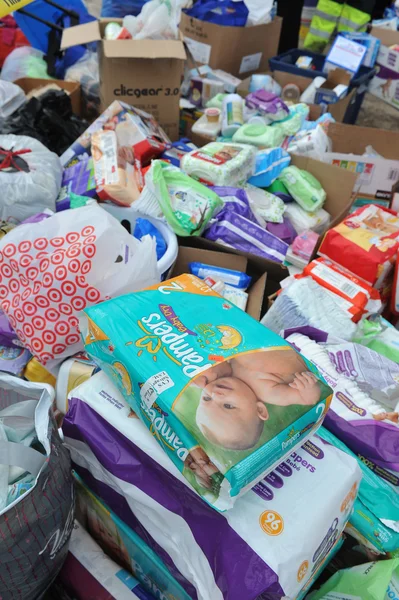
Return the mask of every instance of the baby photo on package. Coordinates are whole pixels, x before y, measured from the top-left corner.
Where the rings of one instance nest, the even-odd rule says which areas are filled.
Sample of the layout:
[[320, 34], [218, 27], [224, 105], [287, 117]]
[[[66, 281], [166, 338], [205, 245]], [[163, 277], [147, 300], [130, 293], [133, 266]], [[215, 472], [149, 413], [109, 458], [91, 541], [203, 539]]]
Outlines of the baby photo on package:
[[255, 484], [312, 434], [321, 424], [331, 399], [331, 391], [315, 367], [286, 342], [210, 289], [204, 282], [191, 275], [183, 275], [145, 290], [111, 300], [85, 310], [80, 321], [80, 328], [87, 352], [117, 385], [131, 407], [148, 428], [175, 464], [199, 494], [219, 511], [231, 508], [236, 498]]

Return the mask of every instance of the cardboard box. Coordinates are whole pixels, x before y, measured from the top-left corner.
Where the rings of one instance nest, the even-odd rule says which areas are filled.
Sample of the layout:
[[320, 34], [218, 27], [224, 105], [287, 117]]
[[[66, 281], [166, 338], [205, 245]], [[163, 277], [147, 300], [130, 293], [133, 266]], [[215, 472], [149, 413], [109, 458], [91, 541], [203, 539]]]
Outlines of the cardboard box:
[[[296, 75], [281, 71], [274, 71], [269, 74], [283, 87], [288, 84], [293, 83], [298, 86], [301, 93], [311, 84], [312, 79]], [[352, 90], [345, 98], [333, 104], [328, 105], [327, 109], [338, 122], [342, 122], [349, 107], [355, 100], [356, 90]], [[341, 84], [346, 84], [350, 80], [350, 76], [342, 70], [335, 70], [329, 74], [325, 87], [329, 88]], [[313, 120], [317, 120], [323, 112], [323, 108], [319, 105], [313, 104], [310, 107], [309, 119]], [[250, 79], [248, 76], [238, 88], [237, 92], [244, 97], [248, 94], [249, 90]]]
[[371, 33], [382, 42], [377, 57], [376, 66], [377, 72], [371, 81], [368, 90], [373, 95], [380, 98], [395, 108], [399, 109], [399, 53], [390, 49], [390, 46], [399, 44], [399, 32], [373, 27]]
[[178, 140], [180, 87], [182, 79], [186, 54], [182, 40], [103, 40], [105, 27], [109, 21], [122, 23], [122, 19], [103, 19], [63, 30], [61, 45], [62, 49], [81, 44], [97, 41], [98, 47], [100, 74], [100, 90], [102, 111], [115, 100], [123, 101], [152, 114], [165, 130], [173, 141]]
[[276, 17], [271, 23], [267, 24], [248, 27], [237, 27], [223, 26], [199, 20], [188, 16], [183, 13], [181, 18], [180, 29], [191, 52], [196, 62], [200, 64], [206, 64], [215, 69], [220, 69], [240, 78], [259, 72], [265, 72], [268, 68], [269, 59], [277, 54], [282, 22], [281, 17]]
[[225, 252], [223, 252], [197, 247], [187, 247], [180, 245], [178, 255], [170, 277], [172, 278], [185, 273], [189, 273], [189, 263], [194, 262], [201, 262], [210, 265], [229, 269], [238, 270], [248, 274], [253, 278], [250, 287], [246, 290], [248, 294], [248, 300], [246, 310], [247, 313], [257, 320], [260, 320], [262, 313], [262, 306], [265, 294], [267, 274], [263, 269], [259, 269], [256, 264], [252, 261], [252, 257], [238, 256], [231, 252], [226, 247]]
[[15, 80], [14, 84], [18, 85], [27, 94], [32, 91], [42, 88], [50, 84], [56, 85], [61, 89], [65, 91], [69, 94], [71, 101], [73, 113], [80, 116], [81, 114], [81, 89], [80, 84], [76, 82], [51, 79], [32, 78], [26, 77]]
[[[366, 127], [360, 127], [336, 123], [329, 126], [328, 135], [332, 142], [332, 152], [325, 155], [325, 161], [359, 175], [355, 188], [356, 198], [363, 198], [371, 200], [382, 200], [391, 201], [392, 187], [399, 179], [399, 132], [385, 130]], [[369, 145], [384, 158], [363, 156]]]

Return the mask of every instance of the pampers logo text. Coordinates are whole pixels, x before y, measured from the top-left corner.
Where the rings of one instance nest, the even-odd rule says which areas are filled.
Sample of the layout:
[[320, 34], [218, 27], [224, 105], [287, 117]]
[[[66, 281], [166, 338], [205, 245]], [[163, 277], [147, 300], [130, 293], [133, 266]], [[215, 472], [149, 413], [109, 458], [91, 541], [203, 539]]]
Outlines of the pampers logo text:
[[211, 363], [207, 362], [207, 357], [202, 356], [190, 345], [190, 338], [196, 338], [197, 334], [189, 329], [184, 325], [176, 314], [171, 306], [162, 304], [158, 306], [162, 315], [158, 313], [152, 313], [148, 316], [141, 319], [138, 323], [139, 327], [147, 334], [138, 340], [135, 345], [140, 348], [147, 347], [152, 354], [159, 351], [161, 348], [168, 358], [181, 367], [184, 374], [190, 378], [194, 377], [203, 371], [211, 367]]
[[183, 446], [183, 443], [174, 431], [166, 421], [164, 415], [160, 414], [155, 408], [148, 408], [143, 398], [140, 405], [142, 410], [151, 422], [150, 432], [158, 434], [160, 441], [164, 442], [168, 449], [172, 451], [176, 451], [177, 456], [184, 462], [186, 459], [189, 453], [188, 449]]

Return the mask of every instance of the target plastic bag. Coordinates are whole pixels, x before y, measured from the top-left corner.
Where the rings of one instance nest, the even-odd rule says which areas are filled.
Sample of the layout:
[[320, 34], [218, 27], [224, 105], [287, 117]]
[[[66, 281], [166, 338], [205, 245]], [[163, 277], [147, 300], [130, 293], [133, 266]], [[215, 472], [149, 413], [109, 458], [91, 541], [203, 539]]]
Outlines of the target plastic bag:
[[40, 142], [28, 136], [0, 135], [0, 187], [1, 191], [0, 208], [0, 219], [9, 222], [18, 223], [48, 208], [55, 212], [55, 202], [60, 190], [63, 169], [59, 157], [48, 149]]
[[66, 358], [84, 349], [77, 328], [78, 322], [77, 315], [81, 310], [109, 298], [140, 290], [159, 281], [154, 240], [147, 235], [140, 241], [131, 236], [115, 218], [96, 204], [91, 204], [77, 209], [62, 211], [38, 223], [23, 224], [11, 231], [0, 243], [0, 305], [22, 343], [46, 368], [54, 373], [58, 364]]

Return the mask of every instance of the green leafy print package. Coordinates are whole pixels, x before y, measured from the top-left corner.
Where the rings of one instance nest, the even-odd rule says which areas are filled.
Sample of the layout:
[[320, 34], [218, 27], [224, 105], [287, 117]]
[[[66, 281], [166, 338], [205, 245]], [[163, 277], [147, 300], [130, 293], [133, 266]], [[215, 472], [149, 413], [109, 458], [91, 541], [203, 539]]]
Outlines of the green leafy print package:
[[180, 236], [201, 235], [210, 220], [223, 206], [223, 202], [218, 195], [207, 187], [183, 173], [180, 169], [161, 160], [153, 160], [145, 179], [146, 184], [141, 196], [135, 203], [134, 208], [143, 214], [165, 220], [175, 233]]
[[183, 275], [143, 291], [104, 302], [85, 310], [80, 321], [80, 327], [87, 352], [115, 382], [132, 408], [142, 420], [195, 490], [215, 508], [222, 511], [231, 508], [236, 498], [254, 485], [312, 435], [320, 426], [331, 399], [331, 391], [314, 366], [305, 359], [285, 341], [214, 292], [202, 281], [191, 275]]
[[391, 560], [383, 560], [376, 562], [368, 563], [339, 571], [332, 576], [320, 589], [320, 590], [309, 596], [309, 600], [397, 600], [399, 597], [399, 559], [393, 559]]

